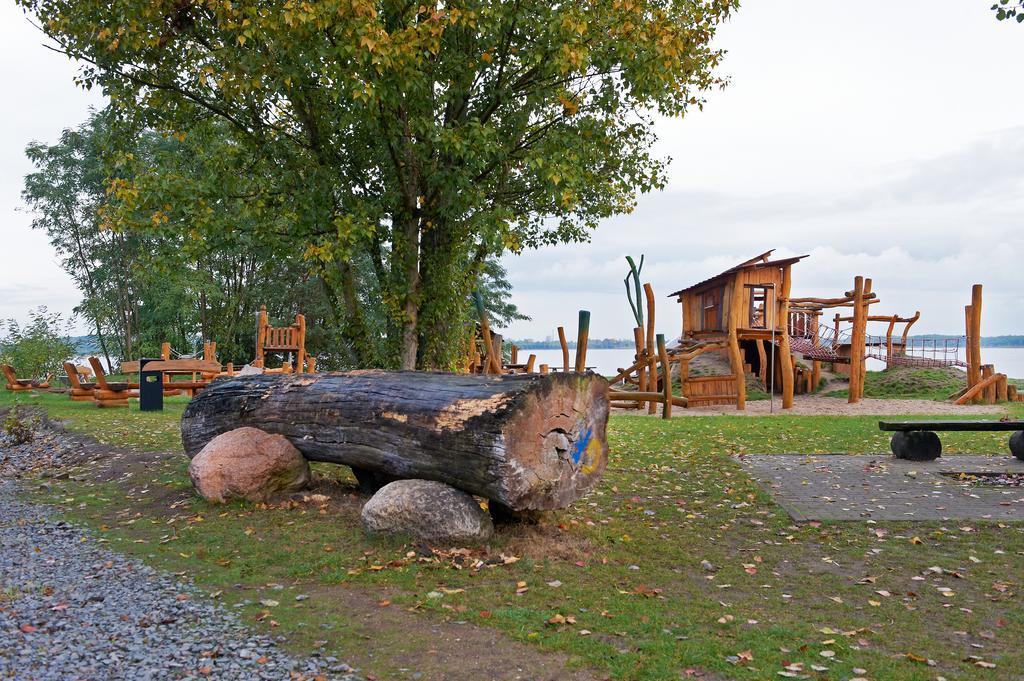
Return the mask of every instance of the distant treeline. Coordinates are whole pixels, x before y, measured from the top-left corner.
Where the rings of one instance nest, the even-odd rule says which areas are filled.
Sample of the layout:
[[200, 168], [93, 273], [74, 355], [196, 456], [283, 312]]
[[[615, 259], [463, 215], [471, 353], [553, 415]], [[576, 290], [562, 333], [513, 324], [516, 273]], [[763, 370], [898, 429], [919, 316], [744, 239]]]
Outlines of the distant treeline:
[[[592, 339], [588, 340], [587, 345], [588, 349], [630, 349], [635, 347], [633, 340], [619, 339]], [[522, 349], [560, 349], [560, 344], [558, 340], [540, 341], [529, 339], [523, 340], [507, 340], [504, 342], [513, 344]], [[575, 339], [567, 342], [569, 348], [575, 348], [576, 344]]]
[[[1003, 336], [985, 337], [981, 337], [981, 347], [990, 347], [1024, 348], [1024, 335], [1001, 335]], [[926, 334], [922, 335], [911, 336], [911, 339], [919, 339], [936, 340], [940, 341], [950, 339], [955, 339], [963, 336], [956, 336], [940, 334]]]

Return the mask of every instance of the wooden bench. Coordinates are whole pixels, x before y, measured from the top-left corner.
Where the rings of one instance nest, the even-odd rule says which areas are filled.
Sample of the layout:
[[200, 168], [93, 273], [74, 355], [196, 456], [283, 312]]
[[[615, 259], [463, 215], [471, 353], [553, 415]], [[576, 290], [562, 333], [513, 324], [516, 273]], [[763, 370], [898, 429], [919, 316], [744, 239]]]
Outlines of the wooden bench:
[[49, 389], [52, 375], [48, 375], [42, 381], [33, 379], [21, 379], [17, 378], [14, 367], [8, 364], [2, 364], [2, 371], [7, 382], [6, 389], [12, 391], [29, 391], [37, 389]]
[[929, 421], [878, 422], [881, 431], [894, 431], [891, 443], [891, 449], [896, 458], [918, 461], [932, 460], [941, 456], [941, 443], [936, 432], [947, 431], [961, 432], [974, 431], [987, 432], [1008, 431], [1013, 433], [1009, 440], [1010, 451], [1018, 459], [1024, 461], [1024, 421], [1018, 420], [935, 420]]
[[[70, 397], [72, 401], [93, 401], [96, 383], [92, 382], [82, 381], [80, 367], [68, 362], [64, 362], [63, 364], [70, 386]], [[90, 368], [90, 376], [94, 372]]]

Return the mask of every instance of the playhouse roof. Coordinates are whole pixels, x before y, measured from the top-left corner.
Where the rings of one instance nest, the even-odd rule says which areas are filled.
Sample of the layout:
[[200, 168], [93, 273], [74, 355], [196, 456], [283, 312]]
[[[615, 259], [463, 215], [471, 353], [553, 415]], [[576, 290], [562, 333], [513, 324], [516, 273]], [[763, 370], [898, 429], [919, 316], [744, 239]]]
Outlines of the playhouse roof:
[[676, 297], [683, 293], [704, 287], [731, 278], [736, 272], [747, 269], [756, 269], [770, 267], [782, 267], [793, 264], [809, 256], [804, 255], [775, 260], [768, 260], [775, 249], [772, 249], [756, 256], [733, 267], [719, 274], [672, 293], [667, 297]]

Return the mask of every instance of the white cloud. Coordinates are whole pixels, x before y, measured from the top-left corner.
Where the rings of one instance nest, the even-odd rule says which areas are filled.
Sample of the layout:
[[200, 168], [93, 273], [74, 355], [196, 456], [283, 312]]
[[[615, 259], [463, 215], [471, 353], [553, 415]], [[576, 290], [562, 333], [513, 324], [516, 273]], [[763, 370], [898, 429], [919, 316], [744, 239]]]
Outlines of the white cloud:
[[679, 309], [663, 295], [713, 274], [771, 247], [780, 255], [811, 254], [794, 269], [794, 290], [799, 294], [830, 294], [848, 290], [856, 273], [872, 277], [882, 300], [876, 309], [902, 313], [923, 312], [915, 331], [959, 332], [972, 283], [986, 284], [985, 334], [1024, 333], [1018, 312], [1024, 299], [1018, 274], [1024, 250], [1024, 145], [1024, 90], [1009, 84], [1007, 68], [1024, 60], [1021, 28], [995, 21], [987, 6], [955, 2], [904, 2], [814, 3], [790, 1], [744, 4], [719, 37], [729, 54], [723, 68], [733, 79], [726, 91], [711, 94], [707, 109], [681, 120], [659, 121], [660, 151], [673, 157], [668, 191], [642, 197], [634, 214], [611, 219], [596, 232], [592, 243], [506, 258], [518, 305], [534, 319], [509, 329], [511, 336], [545, 336], [559, 323], [573, 329], [576, 308], [592, 309], [592, 336], [629, 337], [631, 318], [622, 284], [626, 254], [648, 256], [644, 274], [659, 294], [658, 327], [672, 334], [679, 331]]

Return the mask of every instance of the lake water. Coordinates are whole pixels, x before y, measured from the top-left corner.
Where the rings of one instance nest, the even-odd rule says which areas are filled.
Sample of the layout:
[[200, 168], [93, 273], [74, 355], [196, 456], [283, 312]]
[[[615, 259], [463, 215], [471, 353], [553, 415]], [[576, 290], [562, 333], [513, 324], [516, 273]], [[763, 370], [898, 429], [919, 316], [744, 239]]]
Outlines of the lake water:
[[[587, 355], [587, 364], [600, 374], [610, 376], [616, 374], [618, 370], [632, 365], [635, 353], [633, 349], [624, 348], [614, 349], [589, 349]], [[1003, 373], [1012, 378], [1024, 378], [1024, 348], [986, 348], [982, 347], [982, 362], [994, 364], [997, 372]], [[522, 349], [520, 353], [520, 361], [525, 362], [529, 354], [537, 354], [537, 366], [545, 362], [552, 367], [561, 367], [562, 361], [561, 349], [542, 349], [528, 350]], [[884, 362], [868, 358], [868, 369], [876, 371], [884, 369]], [[570, 365], [575, 361], [575, 350], [570, 348]], [[963, 359], [963, 350], [961, 350], [961, 359]]]

